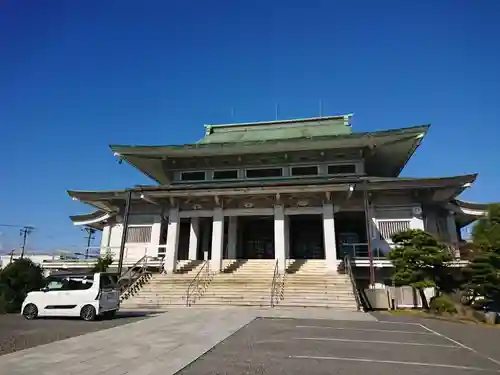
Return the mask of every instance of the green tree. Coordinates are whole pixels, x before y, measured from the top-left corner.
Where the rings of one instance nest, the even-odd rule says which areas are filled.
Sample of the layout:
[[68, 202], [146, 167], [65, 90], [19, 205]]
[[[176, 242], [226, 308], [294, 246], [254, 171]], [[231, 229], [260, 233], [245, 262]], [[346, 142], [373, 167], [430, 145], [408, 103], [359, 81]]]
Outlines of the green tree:
[[471, 304], [480, 296], [489, 301], [500, 301], [500, 203], [489, 206], [487, 216], [479, 220], [473, 228], [472, 234], [473, 250], [473, 257], [470, 263], [463, 271], [466, 281], [463, 287], [469, 296], [467, 304]]
[[393, 278], [396, 286], [410, 285], [418, 290], [422, 300], [423, 307], [428, 309], [428, 303], [424, 293], [424, 289], [430, 287], [438, 287], [438, 292], [444, 288], [444, 280], [448, 274], [445, 263], [452, 260], [450, 252], [446, 245], [440, 243], [430, 234], [417, 228], [393, 234], [392, 239], [395, 246], [387, 255], [394, 265]]
[[5, 312], [19, 312], [23, 301], [28, 292], [42, 288], [44, 284], [44, 279], [43, 272], [40, 266], [35, 264], [30, 260], [25, 258], [23, 259], [18, 259], [8, 265], [0, 271], [0, 295], [1, 303]]
[[99, 272], [106, 272], [109, 267], [113, 262], [113, 258], [111, 253], [107, 252], [105, 255], [98, 258], [92, 270], [92, 272], [98, 273]]

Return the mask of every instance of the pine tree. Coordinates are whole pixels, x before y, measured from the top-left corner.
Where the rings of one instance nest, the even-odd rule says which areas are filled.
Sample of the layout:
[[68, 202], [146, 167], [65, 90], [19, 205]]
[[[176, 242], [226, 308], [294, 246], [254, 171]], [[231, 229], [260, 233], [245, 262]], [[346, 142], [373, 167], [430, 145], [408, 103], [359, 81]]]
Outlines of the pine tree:
[[463, 271], [467, 282], [463, 286], [465, 290], [470, 292], [469, 304], [473, 303], [479, 296], [488, 301], [500, 301], [500, 204], [495, 204], [488, 207], [488, 215], [484, 218], [480, 219], [474, 227], [472, 233], [472, 237], [475, 253], [473, 258], [470, 263]]
[[422, 230], [416, 229], [412, 229], [395, 234], [392, 238], [393, 242], [396, 246], [389, 252], [388, 257], [392, 262], [394, 267], [393, 280], [397, 286], [408, 285], [416, 288], [419, 292], [422, 299], [423, 307], [428, 309], [428, 305], [423, 290], [429, 287], [437, 287], [439, 290], [442, 286], [442, 281], [447, 273], [445, 263], [451, 261], [452, 258], [450, 252], [446, 246], [440, 243], [430, 234]]

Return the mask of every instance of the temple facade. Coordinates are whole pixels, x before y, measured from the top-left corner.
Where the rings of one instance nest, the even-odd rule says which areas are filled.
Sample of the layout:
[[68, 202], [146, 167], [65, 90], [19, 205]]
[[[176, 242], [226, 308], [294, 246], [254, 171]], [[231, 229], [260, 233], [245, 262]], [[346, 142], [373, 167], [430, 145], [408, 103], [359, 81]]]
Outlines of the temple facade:
[[131, 263], [145, 256], [160, 260], [167, 274], [173, 272], [179, 260], [210, 260], [212, 269], [217, 272], [223, 268], [223, 259], [275, 259], [281, 272], [285, 270], [289, 259], [324, 259], [333, 273], [345, 257], [350, 256], [361, 266], [383, 261], [392, 245], [390, 236], [399, 231], [412, 228], [429, 231], [455, 251], [455, 256], [459, 259], [460, 229], [485, 214], [486, 205], [463, 202], [456, 198], [476, 180], [476, 174], [446, 177], [418, 178], [399, 177], [400, 173], [427, 133], [429, 125], [371, 132], [353, 132], [349, 115], [292, 120], [205, 126], [205, 136], [195, 144], [164, 146], [144, 146], [112, 145], [111, 149], [116, 157], [136, 168], [155, 181], [154, 185], [136, 186], [116, 191], [69, 191], [69, 196], [96, 208], [93, 213], [71, 217], [74, 224], [90, 226], [102, 230], [100, 253], [111, 252], [115, 258]]

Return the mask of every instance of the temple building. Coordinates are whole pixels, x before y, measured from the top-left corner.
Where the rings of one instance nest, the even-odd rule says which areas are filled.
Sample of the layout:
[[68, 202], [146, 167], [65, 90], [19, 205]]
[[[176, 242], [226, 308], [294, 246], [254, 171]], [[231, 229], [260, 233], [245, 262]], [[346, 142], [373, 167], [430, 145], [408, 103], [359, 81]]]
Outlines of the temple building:
[[90, 226], [102, 230], [101, 253], [111, 252], [117, 260], [122, 249], [123, 261], [128, 264], [147, 256], [161, 260], [166, 274], [172, 273], [181, 260], [210, 260], [212, 271], [219, 272], [224, 268], [224, 260], [273, 259], [282, 273], [290, 260], [323, 260], [330, 271], [335, 274], [347, 254], [360, 266], [383, 262], [391, 246], [391, 236], [398, 231], [413, 228], [429, 231], [455, 251], [456, 258], [460, 258], [461, 229], [486, 213], [486, 205], [463, 202], [456, 197], [475, 182], [476, 174], [445, 177], [413, 178], [399, 176], [401, 172], [430, 129], [428, 125], [370, 132], [354, 132], [351, 126], [352, 115], [347, 115], [291, 120], [215, 125], [205, 125], [205, 136], [194, 144], [150, 146], [112, 145], [111, 149], [115, 156], [136, 168], [156, 182], [114, 191], [68, 191], [70, 196], [95, 208], [91, 214], [70, 217], [74, 224]]

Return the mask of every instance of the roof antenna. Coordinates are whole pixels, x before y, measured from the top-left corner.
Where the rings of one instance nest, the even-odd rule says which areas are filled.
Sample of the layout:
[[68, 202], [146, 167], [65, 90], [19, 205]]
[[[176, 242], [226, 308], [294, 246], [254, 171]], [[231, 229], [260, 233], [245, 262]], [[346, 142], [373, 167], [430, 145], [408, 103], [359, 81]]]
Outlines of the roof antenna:
[[320, 98], [319, 103], [319, 116], [320, 118], [323, 117], [322, 114], [323, 108], [322, 101]]
[[275, 117], [276, 121], [278, 121], [279, 107], [278, 103], [276, 103], [275, 110]]

